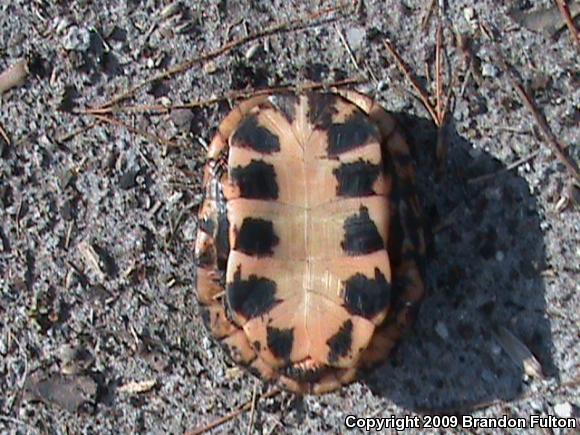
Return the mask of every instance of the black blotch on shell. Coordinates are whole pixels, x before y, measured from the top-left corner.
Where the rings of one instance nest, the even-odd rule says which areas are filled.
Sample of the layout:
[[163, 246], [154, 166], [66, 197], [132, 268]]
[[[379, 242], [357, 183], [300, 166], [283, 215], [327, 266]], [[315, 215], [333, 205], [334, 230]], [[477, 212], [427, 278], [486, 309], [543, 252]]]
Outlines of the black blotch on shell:
[[274, 95], [270, 97], [270, 100], [275, 107], [284, 115], [290, 124], [294, 123], [295, 117], [295, 110], [298, 103], [298, 97], [291, 94], [285, 95]]
[[335, 105], [338, 98], [336, 95], [329, 93], [319, 93], [313, 92], [308, 94], [307, 93], [308, 105], [308, 118], [311, 124], [323, 129], [328, 127], [332, 122], [332, 117], [337, 111]]
[[279, 302], [275, 297], [277, 287], [275, 282], [266, 278], [252, 274], [245, 280], [241, 280], [241, 266], [238, 266], [233, 281], [227, 284], [226, 292], [228, 304], [231, 310], [247, 319], [250, 319], [267, 313]]
[[235, 244], [234, 249], [249, 255], [261, 257], [268, 256], [272, 256], [274, 247], [279, 243], [279, 239], [274, 230], [272, 222], [264, 219], [245, 217], [238, 232]]
[[378, 231], [377, 226], [370, 217], [366, 207], [361, 206], [358, 214], [354, 214], [346, 219], [343, 226], [344, 232], [344, 238], [341, 244], [342, 249], [349, 255], [353, 256], [369, 254], [385, 248], [383, 239]]
[[329, 348], [329, 354], [328, 358], [331, 363], [336, 363], [339, 359], [348, 355], [351, 349], [352, 343], [353, 324], [351, 319], [347, 319], [341, 326], [338, 332], [327, 340]]
[[280, 145], [279, 138], [266, 128], [259, 125], [258, 120], [256, 115], [251, 115], [242, 121], [233, 135], [231, 141], [231, 147], [249, 148], [260, 153], [269, 154], [280, 151]]
[[286, 329], [282, 329], [271, 327], [267, 327], [267, 343], [270, 350], [275, 357], [288, 361], [292, 351], [294, 336], [294, 332], [293, 328]]
[[273, 165], [267, 163], [261, 160], [252, 160], [247, 166], [238, 166], [231, 168], [230, 173], [231, 178], [234, 183], [239, 186], [241, 197], [245, 198], [269, 200], [278, 198], [278, 185], [276, 180], [276, 176]]
[[329, 157], [336, 157], [340, 154], [354, 150], [367, 144], [373, 139], [380, 143], [380, 136], [377, 128], [364, 113], [360, 111], [356, 111], [343, 123], [332, 124], [328, 126], [328, 148], [327, 152]]
[[337, 188], [337, 195], [345, 197], [357, 197], [374, 195], [373, 185], [379, 176], [380, 170], [380, 166], [367, 161], [359, 160], [360, 161], [349, 163], [345, 163], [333, 170], [333, 173], [336, 178], [338, 183]]
[[350, 277], [345, 283], [345, 299], [344, 306], [349, 313], [367, 318], [371, 318], [388, 307], [391, 299], [391, 286], [382, 272], [376, 267], [374, 280], [362, 274], [358, 273]]

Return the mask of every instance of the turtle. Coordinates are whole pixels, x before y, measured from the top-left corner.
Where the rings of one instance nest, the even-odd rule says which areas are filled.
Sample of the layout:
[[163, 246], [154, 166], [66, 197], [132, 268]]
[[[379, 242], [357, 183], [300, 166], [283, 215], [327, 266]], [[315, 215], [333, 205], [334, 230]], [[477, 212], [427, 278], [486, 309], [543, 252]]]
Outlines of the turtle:
[[396, 118], [370, 97], [352, 90], [333, 89], [324, 91], [264, 93], [255, 95], [237, 105], [223, 120], [209, 145], [203, 177], [203, 198], [198, 215], [198, 230], [195, 244], [196, 292], [204, 324], [233, 361], [263, 380], [298, 394], [323, 394], [355, 381], [363, 372], [385, 360], [416, 317], [425, 293], [425, 248], [423, 216], [415, 185], [416, 165]]

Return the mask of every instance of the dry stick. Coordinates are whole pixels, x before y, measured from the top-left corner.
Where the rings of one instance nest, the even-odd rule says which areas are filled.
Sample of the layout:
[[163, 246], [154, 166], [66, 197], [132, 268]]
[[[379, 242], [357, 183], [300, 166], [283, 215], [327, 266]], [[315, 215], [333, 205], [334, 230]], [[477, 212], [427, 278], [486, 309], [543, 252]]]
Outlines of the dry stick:
[[359, 65], [343, 33], [341, 29], [336, 24], [335, 29], [337, 33], [351, 60], [356, 69], [360, 72], [361, 72], [360, 66]]
[[153, 104], [151, 105], [131, 105], [111, 107], [111, 106], [95, 108], [82, 109], [74, 113], [77, 114], [90, 114], [92, 115], [97, 114], [106, 115], [104, 114], [127, 113], [134, 113], [132, 112], [141, 113], [151, 112], [160, 113], [167, 113], [173, 108], [179, 108], [174, 106], [168, 106], [160, 104]]
[[389, 40], [383, 41], [386, 48], [393, 57], [394, 57], [398, 67], [410, 83], [417, 95], [435, 123], [438, 124], [438, 118], [437, 114], [432, 105], [426, 93], [417, 82], [414, 78], [408, 66], [404, 62], [393, 46]]
[[578, 31], [575, 26], [574, 20], [573, 20], [568, 6], [564, 0], [556, 0], [557, 5], [571, 35], [572, 40], [578, 45], [580, 45], [580, 36]]
[[98, 125], [98, 122], [93, 122], [82, 127], [58, 138], [56, 138], [56, 142], [61, 144], [66, 142], [70, 140], [76, 136], [93, 128], [97, 125]]
[[302, 18], [274, 25], [261, 31], [242, 37], [225, 44], [219, 48], [191, 59], [187, 60], [168, 69], [132, 87], [127, 91], [99, 106], [99, 108], [103, 108], [111, 106], [131, 96], [137, 91], [147, 85], [156, 81], [165, 79], [187, 70], [197, 63], [201, 63], [219, 56], [237, 47], [252, 41], [259, 39], [278, 33], [297, 31], [306, 27], [310, 20], [314, 20], [330, 13], [344, 9], [346, 6], [340, 6], [336, 8], [328, 8], [309, 15], [306, 19]]
[[[200, 428], [197, 428], [192, 431], [186, 433], [185, 435], [200, 435], [220, 426], [225, 423], [231, 420], [247, 410], [251, 409], [253, 399], [236, 408], [235, 410], [224, 416], [219, 418]], [[258, 396], [259, 399], [265, 399], [273, 397], [280, 394], [281, 390], [277, 389], [272, 389], [267, 393], [263, 395]]]
[[335, 28], [340, 39], [345, 48], [349, 55], [353, 64], [357, 70], [361, 75], [365, 75], [366, 72], [371, 77], [375, 85], [377, 85], [378, 81], [376, 77], [370, 68], [366, 65], [365, 72], [361, 69], [359, 64], [357, 61], [355, 56], [342, 31], [337, 25]]
[[1, 124], [0, 125], [0, 136], [2, 137], [6, 144], [10, 146], [12, 144], [8, 135]]
[[435, 74], [436, 88], [436, 101], [434, 107], [429, 98], [427, 93], [415, 80], [408, 67], [404, 62], [392, 44], [387, 40], [384, 41], [385, 46], [390, 53], [394, 57], [399, 68], [411, 84], [423, 105], [430, 115], [437, 128], [437, 138], [436, 153], [438, 164], [438, 172], [443, 173], [446, 154], [446, 146], [444, 132], [444, 127], [446, 123], [448, 114], [448, 110], [452, 96], [452, 91], [451, 87], [444, 101], [443, 99], [443, 53], [442, 49], [443, 29], [440, 21], [439, 22], [437, 31], [436, 46]]
[[254, 385], [254, 386], [251, 404], [250, 415], [250, 419], [248, 427], [247, 434], [249, 435], [252, 433], [252, 429], [254, 424], [256, 405], [257, 401], [256, 395], [257, 397], [257, 384]]
[[133, 133], [144, 137], [148, 139], [153, 142], [157, 142], [171, 147], [176, 147], [179, 145], [174, 142], [169, 140], [141, 130], [135, 128], [123, 122], [111, 117], [98, 114], [91, 114], [92, 116], [101, 121], [120, 127], [124, 128]]
[[436, 0], [432, 0], [424, 17], [422, 20], [421, 27], [422, 31], [424, 32], [427, 28], [433, 13], [436, 2]]
[[249, 97], [251, 95], [270, 94], [289, 91], [298, 89], [303, 90], [313, 90], [323, 88], [343, 87], [355, 84], [365, 83], [367, 79], [356, 77], [333, 82], [325, 83], [308, 83], [300, 86], [292, 85], [287, 85], [260, 89], [256, 90], [238, 91], [233, 91], [229, 92], [223, 96], [202, 100], [168, 106], [162, 105], [131, 105], [116, 107], [92, 108], [82, 110], [76, 113], [94, 115], [98, 114], [102, 115], [116, 113], [127, 113], [136, 112], [143, 113], [147, 112], [166, 113], [178, 109], [190, 109], [204, 107], [223, 101], [231, 99], [235, 100]]
[[442, 105], [443, 104], [442, 97], [442, 83], [443, 79], [442, 74], [442, 57], [441, 53], [442, 43], [442, 26], [439, 20], [436, 37], [435, 63], [436, 73], [436, 111], [438, 119], [438, 126], [441, 127], [443, 119], [443, 115], [442, 114], [444, 109]]
[[558, 157], [567, 168], [576, 180], [580, 181], [580, 172], [576, 163], [566, 152], [564, 147], [559, 141], [551, 129], [545, 117], [536, 106], [532, 98], [518, 79], [516, 73], [511, 65], [507, 62], [498, 49], [496, 49], [497, 58], [500, 64], [506, 73], [511, 84], [522, 101], [531, 113], [543, 134], [547, 142]]
[[478, 183], [492, 178], [496, 178], [500, 174], [510, 171], [522, 165], [535, 158], [539, 154], [539, 150], [537, 150], [517, 160], [504, 168], [494, 172], [475, 177], [467, 180], [467, 183], [472, 184]]
[[445, 126], [447, 119], [449, 106], [453, 104], [451, 101], [453, 92], [453, 79], [450, 80], [450, 87], [449, 91], [443, 100], [443, 63], [445, 54], [442, 48], [443, 44], [443, 27], [439, 19], [436, 38], [436, 78], [436, 109], [438, 120], [436, 123], [438, 128], [437, 135], [436, 153], [439, 173], [442, 174], [444, 170], [448, 147], [445, 136]]

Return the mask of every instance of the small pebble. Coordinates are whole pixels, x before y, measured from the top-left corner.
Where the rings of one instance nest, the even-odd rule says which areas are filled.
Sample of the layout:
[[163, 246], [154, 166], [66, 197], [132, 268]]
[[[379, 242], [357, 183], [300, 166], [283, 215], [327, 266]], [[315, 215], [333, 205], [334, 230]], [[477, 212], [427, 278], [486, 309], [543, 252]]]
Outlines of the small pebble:
[[505, 254], [501, 251], [497, 251], [495, 256], [497, 261], [500, 262], [502, 262], [504, 260], [505, 256]]
[[193, 119], [193, 112], [189, 109], [173, 109], [170, 116], [177, 129], [182, 130], [189, 131], [191, 122]]
[[488, 63], [484, 63], [482, 66], [482, 75], [485, 77], [489, 77], [494, 78], [498, 76], [499, 72], [499, 71], [495, 65]]
[[346, 32], [346, 38], [351, 50], [355, 51], [359, 49], [364, 41], [365, 35], [365, 29], [360, 27], [349, 28]]
[[203, 65], [203, 69], [204, 73], [208, 74], [212, 74], [216, 72], [218, 68], [217, 69], [217, 65], [214, 60], [210, 60]]
[[195, 240], [196, 236], [197, 228], [197, 226], [193, 220], [189, 220], [182, 225], [181, 229], [184, 241], [190, 241]]
[[170, 4], [165, 7], [160, 11], [159, 15], [162, 19], [166, 19], [176, 14], [180, 11], [181, 7], [181, 5], [179, 1], [177, 1]]
[[250, 60], [257, 54], [261, 47], [261, 45], [259, 44], [252, 44], [247, 50], [244, 55], [246, 60]]
[[58, 17], [55, 27], [55, 32], [58, 34], [63, 34], [66, 29], [71, 25], [70, 20], [66, 17], [60, 17], [59, 19]]
[[63, 45], [65, 49], [70, 51], [74, 50], [79, 51], [85, 51], [89, 49], [90, 45], [90, 33], [87, 29], [76, 26], [72, 26], [64, 38]]
[[124, 190], [129, 190], [137, 185], [136, 178], [139, 172], [139, 168], [130, 168], [123, 172], [119, 179], [119, 187]]
[[530, 408], [539, 413], [542, 412], [543, 408], [541, 401], [537, 400], [533, 400], [529, 402], [529, 404]]
[[499, 355], [502, 353], [502, 349], [499, 345], [494, 343], [490, 345], [490, 352], [494, 355]]
[[470, 7], [466, 7], [463, 11], [465, 20], [473, 29], [477, 29], [478, 22], [476, 12], [474, 8]]
[[570, 403], [564, 402], [565, 403], [560, 403], [555, 405], [554, 407], [554, 411], [557, 416], [563, 418], [568, 418], [572, 417], [572, 413], [573, 411], [572, 406]]
[[212, 341], [208, 337], [204, 337], [202, 340], [202, 347], [207, 350], [208, 348], [209, 350], [212, 345]]
[[449, 337], [449, 332], [447, 327], [444, 322], [438, 321], [435, 326], [435, 330], [440, 337], [444, 340], [447, 340]]

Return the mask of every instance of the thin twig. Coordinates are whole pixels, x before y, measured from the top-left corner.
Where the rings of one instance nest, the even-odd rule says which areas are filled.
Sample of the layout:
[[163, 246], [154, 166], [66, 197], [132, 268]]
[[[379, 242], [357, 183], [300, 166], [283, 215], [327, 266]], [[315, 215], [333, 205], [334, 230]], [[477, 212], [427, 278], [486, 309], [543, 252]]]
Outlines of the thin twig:
[[250, 415], [250, 420], [248, 425], [247, 434], [249, 435], [252, 433], [252, 429], [254, 424], [255, 414], [257, 399], [257, 382], [254, 386], [251, 404]]
[[128, 98], [140, 89], [147, 85], [157, 81], [166, 79], [177, 74], [184, 72], [196, 64], [205, 62], [224, 54], [237, 47], [278, 33], [283, 33], [301, 30], [310, 25], [310, 22], [333, 12], [340, 11], [346, 7], [343, 5], [335, 8], [327, 8], [309, 15], [305, 18], [301, 18], [277, 24], [251, 34], [236, 39], [223, 45], [217, 49], [208, 52], [180, 63], [158, 74], [135, 85], [125, 92], [111, 99], [98, 107], [101, 108], [112, 106]]
[[505, 59], [497, 47], [496, 48], [497, 59], [500, 65], [504, 70], [511, 84], [523, 103], [531, 113], [536, 122], [543, 134], [548, 144], [562, 162], [568, 169], [570, 173], [576, 180], [580, 181], [580, 172], [576, 163], [566, 152], [565, 147], [559, 141], [551, 129], [545, 117], [536, 106], [534, 101], [518, 78], [517, 74], [514, 69]]
[[2, 137], [6, 144], [10, 146], [12, 144], [8, 135], [1, 124], [0, 125], [0, 136]]
[[116, 126], [121, 127], [126, 129], [132, 133], [142, 136], [153, 142], [157, 142], [170, 147], [178, 147], [178, 144], [172, 141], [158, 136], [153, 134], [133, 127], [121, 121], [111, 117], [98, 114], [90, 114], [94, 117], [99, 120]]
[[76, 136], [89, 130], [93, 128], [97, 125], [98, 125], [98, 122], [94, 122], [86, 125], [67, 134], [60, 137], [56, 138], [56, 142], [62, 144], [70, 140]]
[[[200, 428], [197, 428], [192, 431], [186, 433], [186, 435], [200, 435], [220, 426], [225, 423], [233, 419], [247, 410], [251, 409], [252, 404], [254, 400], [250, 400], [240, 406], [228, 414], [215, 420]], [[281, 390], [276, 388], [269, 391], [268, 393], [258, 396], [258, 398], [265, 399], [273, 397], [281, 393]]]
[[[445, 54], [443, 47], [443, 26], [439, 20], [437, 31], [435, 53], [435, 106], [431, 101], [427, 93], [418, 83], [414, 78], [409, 68], [404, 62], [392, 44], [387, 40], [384, 41], [385, 46], [390, 53], [394, 57], [399, 68], [411, 84], [421, 102], [430, 115], [437, 128], [437, 134], [436, 155], [438, 164], [437, 171], [440, 176], [443, 173], [447, 154], [447, 147], [445, 125], [446, 125], [448, 116], [453, 109], [449, 110], [453, 105], [453, 88], [454, 82], [453, 77], [449, 82], [449, 92], [443, 97], [444, 89], [443, 66]], [[430, 68], [426, 68], [427, 74]]]
[[533, 159], [539, 154], [539, 150], [537, 150], [517, 160], [504, 168], [494, 172], [475, 177], [467, 180], [468, 184], [473, 184], [488, 180], [488, 179], [497, 178], [497, 176], [503, 173], [508, 172], [528, 162]]
[[400, 70], [410, 83], [425, 108], [429, 113], [431, 117], [436, 124], [438, 123], [438, 118], [437, 114], [432, 105], [427, 94], [418, 83], [415, 79], [408, 66], [404, 62], [390, 41], [386, 40], [382, 42], [384, 42], [385, 47], [394, 58], [396, 63]]
[[274, 423], [268, 432], [266, 432], [266, 435], [271, 435], [277, 429], [275, 428], [280, 428], [281, 432], [278, 433], [286, 433], [285, 428], [283, 424], [279, 420], [274, 417], [270, 416], [272, 415], [267, 415], [268, 418], [274, 422]]
[[107, 114], [124, 113], [148, 113], [152, 112], [157, 113], [168, 113], [172, 109], [180, 108], [180, 105], [172, 106], [168, 106], [160, 104], [153, 104], [151, 105], [136, 105], [116, 106], [112, 106], [82, 109], [76, 112], [76, 114], [99, 114], [103, 115]]
[[421, 29], [424, 33], [428, 26], [433, 13], [436, 2], [436, 0], [431, 0], [431, 2], [423, 19], [422, 20], [421, 25]]
[[368, 82], [366, 78], [356, 77], [333, 82], [323, 83], [317, 82], [300, 85], [285, 85], [255, 90], [233, 91], [229, 92], [222, 96], [213, 98], [177, 104], [169, 106], [161, 105], [130, 105], [113, 107], [93, 108], [88, 108], [77, 112], [77, 114], [100, 115], [119, 113], [167, 113], [172, 110], [181, 109], [189, 109], [205, 107], [227, 100], [237, 100], [246, 98], [252, 95], [272, 94], [283, 92], [300, 90], [304, 91], [325, 88], [335, 88]]
[[347, 51], [355, 67], [359, 72], [362, 76], [369, 75], [376, 87], [378, 84], [378, 80], [376, 76], [373, 72], [368, 63], [363, 60], [365, 68], [361, 68], [342, 30], [341, 30], [337, 24], [335, 27], [339, 38]]
[[23, 205], [24, 203], [22, 198], [20, 198], [15, 219], [15, 223], [17, 238], [20, 239], [21, 232], [20, 231], [21, 228], [20, 223], [22, 216]]
[[352, 50], [341, 29], [336, 24], [335, 29], [342, 43], [350, 57], [351, 60], [356, 69], [360, 72], [361, 72], [360, 66], [359, 65], [352, 51]]
[[439, 127], [442, 125], [443, 111], [444, 109], [442, 105], [443, 103], [442, 92], [443, 92], [442, 53], [442, 26], [440, 20], [437, 27], [436, 42], [435, 58], [436, 90], [436, 111], [438, 120], [437, 124]]
[[572, 39], [577, 45], [580, 45], [580, 36], [578, 30], [577, 30], [573, 19], [568, 6], [564, 0], [556, 0], [557, 5], [569, 31]]

